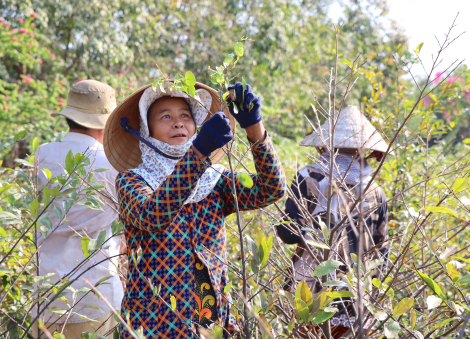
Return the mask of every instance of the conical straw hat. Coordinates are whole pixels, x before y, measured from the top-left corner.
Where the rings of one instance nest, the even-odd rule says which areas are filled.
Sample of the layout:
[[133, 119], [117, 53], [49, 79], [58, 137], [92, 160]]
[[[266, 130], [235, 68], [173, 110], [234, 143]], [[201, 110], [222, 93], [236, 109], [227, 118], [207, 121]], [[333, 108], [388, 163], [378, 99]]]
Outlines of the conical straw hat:
[[[334, 131], [334, 148], [352, 148], [357, 149], [361, 148], [386, 153], [388, 148], [387, 144], [379, 133], [356, 106], [348, 106], [341, 111]], [[301, 146], [326, 147], [330, 145], [330, 138], [331, 132], [329, 120], [318, 129], [303, 139], [300, 143]]]
[[[107, 121], [104, 134], [103, 146], [108, 160], [115, 169], [120, 172], [138, 167], [142, 162], [141, 155], [141, 151], [139, 147], [139, 140], [126, 132], [120, 127], [121, 118], [126, 117], [129, 119], [129, 125], [140, 131], [140, 119], [139, 102], [143, 92], [152, 85], [146, 85], [130, 95], [125, 99], [116, 107]], [[210, 110], [213, 114], [219, 111], [221, 106], [217, 91], [201, 83], [196, 83], [195, 88], [208, 90], [212, 98]], [[213, 164], [217, 163], [225, 156], [225, 152], [221, 148], [211, 153], [210, 157]], [[235, 120], [226, 106], [224, 113], [229, 118], [232, 130], [235, 136]], [[209, 113], [206, 120], [210, 118]]]

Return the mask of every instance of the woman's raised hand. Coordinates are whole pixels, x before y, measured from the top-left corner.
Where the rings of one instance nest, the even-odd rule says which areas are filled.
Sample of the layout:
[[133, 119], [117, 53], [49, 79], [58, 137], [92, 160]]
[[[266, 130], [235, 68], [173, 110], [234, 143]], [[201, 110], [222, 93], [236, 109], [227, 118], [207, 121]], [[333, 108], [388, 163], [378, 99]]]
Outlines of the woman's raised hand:
[[[238, 82], [234, 85], [230, 85], [228, 88], [230, 94], [227, 101], [230, 112], [237, 121], [241, 127], [245, 129], [260, 122], [263, 118], [260, 111], [261, 109], [261, 99], [257, 95], [253, 93], [252, 88], [248, 83], [243, 93], [243, 86], [241, 82]], [[234, 105], [236, 105], [238, 110], [235, 114]]]
[[226, 117], [222, 110], [215, 114], [203, 124], [198, 134], [193, 143], [193, 145], [199, 152], [205, 156], [210, 156], [212, 152], [222, 147], [228, 143], [233, 139], [233, 133], [229, 123], [229, 118]]

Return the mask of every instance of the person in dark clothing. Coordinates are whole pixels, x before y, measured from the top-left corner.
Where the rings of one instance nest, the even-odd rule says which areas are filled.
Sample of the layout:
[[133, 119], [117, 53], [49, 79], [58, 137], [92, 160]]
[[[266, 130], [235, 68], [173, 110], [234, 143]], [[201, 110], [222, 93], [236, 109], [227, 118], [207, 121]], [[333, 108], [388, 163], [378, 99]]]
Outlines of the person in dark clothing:
[[[349, 106], [342, 111], [335, 128], [334, 148], [334, 161], [330, 162], [331, 154], [327, 149], [324, 141], [328, 139], [329, 126], [328, 121], [318, 129], [326, 135], [320, 136], [315, 132], [302, 140], [301, 145], [318, 147], [320, 158], [316, 164], [310, 164], [298, 171], [293, 179], [290, 192], [285, 207], [286, 220], [293, 221], [289, 224], [278, 224], [277, 229], [278, 235], [285, 244], [299, 244], [293, 259], [294, 271], [291, 278], [286, 283], [285, 289], [293, 291], [297, 281], [306, 280], [313, 293], [319, 292], [322, 286], [319, 278], [312, 276], [315, 269], [323, 259], [323, 253], [319, 248], [308, 245], [313, 241], [324, 241], [324, 234], [321, 230], [327, 221], [328, 199], [330, 202], [330, 231], [341, 221], [346, 218], [344, 225], [334, 234], [329, 234], [333, 239], [329, 259], [336, 259], [352, 267], [354, 258], [359, 252], [359, 225], [362, 221], [362, 260], [368, 268], [373, 259], [379, 267], [369, 277], [369, 281], [381, 274], [385, 269], [389, 253], [388, 232], [388, 215], [387, 200], [384, 190], [376, 183], [372, 181], [372, 170], [366, 159], [361, 160], [359, 149], [373, 151], [372, 156], [380, 158], [387, 152], [388, 146], [375, 129], [356, 107]], [[354, 324], [356, 314], [350, 298], [342, 298], [342, 302], [336, 305], [339, 310], [331, 320], [334, 338], [338, 338]], [[343, 274], [347, 273], [347, 265], [342, 265], [327, 280], [335, 280]], [[333, 175], [330, 181], [330, 164], [333, 163]], [[330, 185], [332, 188], [332, 194], [329, 200]]]

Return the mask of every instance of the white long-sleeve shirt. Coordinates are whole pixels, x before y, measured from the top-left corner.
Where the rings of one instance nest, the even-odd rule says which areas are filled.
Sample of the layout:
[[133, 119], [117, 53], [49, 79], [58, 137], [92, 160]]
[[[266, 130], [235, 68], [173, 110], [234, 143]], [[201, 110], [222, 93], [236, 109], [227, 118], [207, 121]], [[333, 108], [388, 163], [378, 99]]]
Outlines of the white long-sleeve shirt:
[[[112, 235], [111, 226], [112, 222], [118, 219], [118, 213], [109, 205], [102, 205], [102, 210], [92, 209], [83, 205], [75, 204], [67, 214], [65, 222], [54, 232], [49, 231], [45, 239], [38, 231], [39, 263], [39, 271], [41, 276], [51, 273], [55, 273], [50, 280], [56, 282], [74, 270], [85, 258], [81, 248], [81, 238], [86, 235], [94, 240], [102, 230], [106, 230], [106, 240]], [[65, 173], [65, 158], [70, 149], [74, 155], [78, 152], [89, 154], [92, 169], [106, 168], [109, 170], [99, 173], [94, 173], [95, 184], [102, 184], [110, 195], [115, 197], [115, 180], [117, 173], [106, 158], [102, 144], [90, 136], [79, 133], [69, 132], [61, 142], [55, 142], [42, 145], [36, 154], [39, 158], [39, 185], [45, 185], [47, 180], [40, 170], [46, 168], [50, 170], [53, 177]], [[104, 261], [80, 276], [85, 271], [90, 267], [106, 259], [119, 254], [119, 237], [113, 237], [104, 244], [107, 248], [96, 254], [83, 266], [73, 274], [67, 277], [71, 279], [78, 278], [71, 286], [77, 290], [83, 287], [90, 287], [82, 280], [85, 278], [94, 284], [101, 279], [108, 276], [113, 276], [98, 288], [115, 309], [119, 310], [123, 295], [123, 289], [115, 267], [118, 258]], [[102, 300], [97, 298], [93, 293], [89, 293], [78, 305], [74, 307], [73, 311], [90, 319], [96, 319], [110, 312], [109, 308]], [[41, 317], [44, 321], [51, 322], [55, 321], [58, 317], [57, 313], [46, 311]], [[76, 323], [85, 322], [85, 319], [73, 313], [68, 319], [66, 323]], [[57, 299], [49, 307], [56, 307], [63, 310], [69, 310], [64, 301]], [[49, 217], [54, 228], [58, 225], [59, 221], [50, 207]], [[72, 305], [72, 294], [66, 290], [68, 302]], [[56, 206], [63, 209], [62, 201], [56, 201]], [[34, 318], [37, 314], [36, 305], [31, 313]], [[66, 315], [57, 322], [65, 323]], [[77, 300], [85, 295], [78, 293]]]

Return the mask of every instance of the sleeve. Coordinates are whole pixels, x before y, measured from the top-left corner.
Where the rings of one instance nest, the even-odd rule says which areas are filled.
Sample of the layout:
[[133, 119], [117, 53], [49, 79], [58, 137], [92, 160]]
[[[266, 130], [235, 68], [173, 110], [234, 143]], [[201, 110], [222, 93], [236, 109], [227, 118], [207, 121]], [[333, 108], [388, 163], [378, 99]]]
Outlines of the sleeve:
[[[315, 209], [316, 203], [315, 205], [316, 198], [315, 194], [318, 190], [318, 182], [313, 178], [308, 175], [305, 176], [301, 173], [308, 174], [305, 168], [295, 174], [291, 186], [291, 190], [297, 201], [303, 200], [306, 205], [307, 210], [311, 213]], [[276, 226], [278, 235], [285, 244], [295, 244], [301, 242], [301, 236], [295, 231], [296, 227], [292, 225], [281, 225]], [[285, 213], [289, 218], [294, 220], [296, 224], [302, 228], [304, 227], [308, 227], [307, 221], [299, 210], [296, 204], [292, 198], [288, 197], [285, 207]]]
[[378, 217], [374, 228], [375, 228], [374, 232], [372, 235], [374, 242], [378, 247], [378, 249], [384, 259], [387, 260], [389, 255], [389, 248], [390, 246], [388, 242], [388, 212], [387, 199], [384, 190], [379, 186], [378, 199], [378, 203], [380, 207], [377, 210]]
[[141, 177], [130, 171], [122, 172], [116, 177], [116, 187], [121, 215], [121, 218], [130, 222], [133, 226], [145, 231], [153, 232], [158, 231], [163, 231], [171, 222], [177, 214], [185, 201], [189, 196], [198, 180], [207, 168], [209, 164], [200, 160], [191, 148], [176, 165], [174, 170], [160, 186], [155, 191], [143, 181]]
[[[253, 181], [253, 186], [248, 188], [240, 184], [237, 171], [235, 173], [235, 182], [238, 204], [240, 210], [252, 210], [267, 206], [277, 201], [283, 197], [286, 191], [286, 180], [284, 170], [269, 137], [267, 137], [264, 141], [252, 146], [252, 150], [257, 174], [250, 174]], [[235, 202], [231, 180], [232, 175], [230, 171], [226, 171], [221, 178], [221, 190], [223, 198], [223, 210], [225, 216], [235, 212]]]

